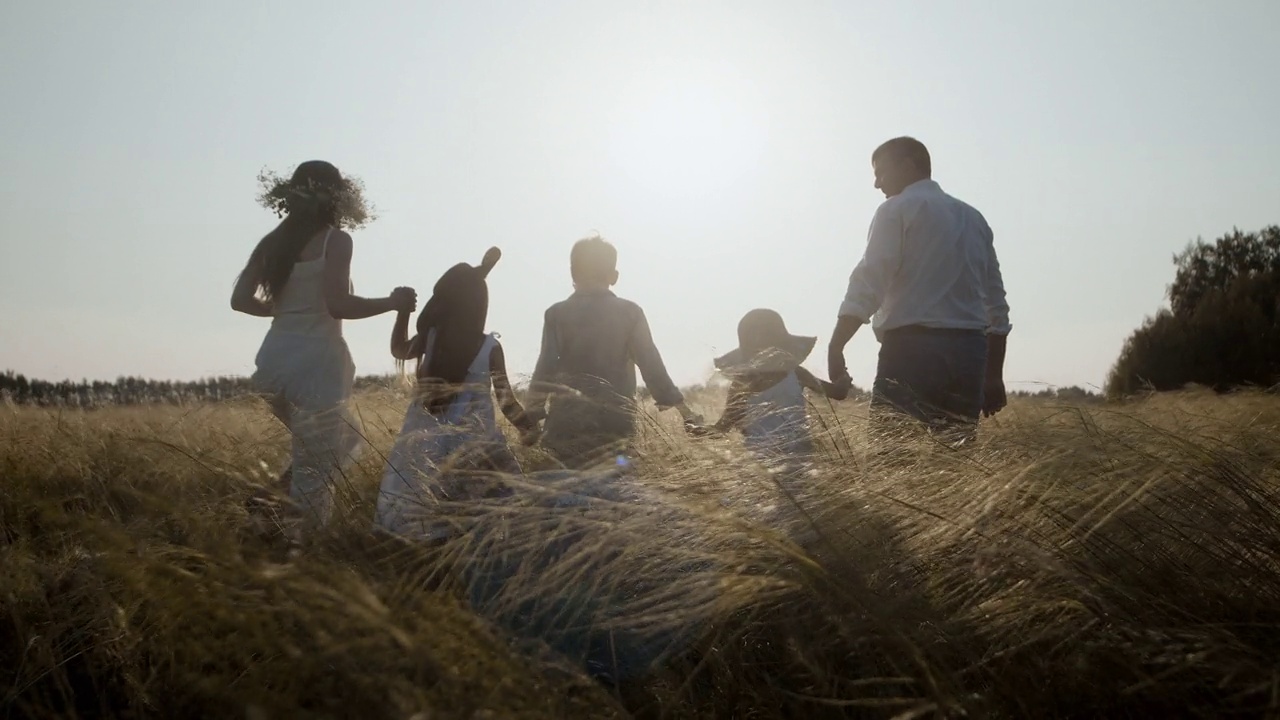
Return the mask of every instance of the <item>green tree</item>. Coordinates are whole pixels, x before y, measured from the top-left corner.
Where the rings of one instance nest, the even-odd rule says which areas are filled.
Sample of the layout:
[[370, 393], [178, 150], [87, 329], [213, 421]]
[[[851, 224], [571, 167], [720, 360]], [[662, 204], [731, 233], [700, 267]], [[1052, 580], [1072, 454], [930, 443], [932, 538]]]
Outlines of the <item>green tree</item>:
[[1171, 308], [1175, 316], [1184, 317], [1194, 313], [1206, 295], [1213, 291], [1227, 292], [1237, 279], [1280, 272], [1280, 226], [1271, 225], [1255, 233], [1243, 233], [1236, 229], [1211, 244], [1199, 240], [1173, 258], [1176, 268], [1175, 279], [1168, 289]]
[[1169, 291], [1170, 307], [1148, 318], [1127, 340], [1107, 380], [1107, 395], [1123, 396], [1146, 389], [1172, 390], [1193, 382], [1222, 391], [1245, 385], [1270, 387], [1280, 381], [1280, 226], [1273, 225], [1254, 233], [1231, 232], [1211, 245], [1200, 241], [1173, 258], [1177, 270]]

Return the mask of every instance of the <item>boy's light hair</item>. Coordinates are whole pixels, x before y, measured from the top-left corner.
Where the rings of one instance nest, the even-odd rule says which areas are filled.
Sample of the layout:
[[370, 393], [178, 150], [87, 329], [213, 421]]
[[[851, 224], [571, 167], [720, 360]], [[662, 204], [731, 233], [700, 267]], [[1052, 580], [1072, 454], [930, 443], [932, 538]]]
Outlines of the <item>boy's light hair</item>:
[[570, 261], [572, 278], [577, 282], [611, 282], [617, 267], [617, 250], [613, 245], [596, 234], [578, 241], [572, 247]]

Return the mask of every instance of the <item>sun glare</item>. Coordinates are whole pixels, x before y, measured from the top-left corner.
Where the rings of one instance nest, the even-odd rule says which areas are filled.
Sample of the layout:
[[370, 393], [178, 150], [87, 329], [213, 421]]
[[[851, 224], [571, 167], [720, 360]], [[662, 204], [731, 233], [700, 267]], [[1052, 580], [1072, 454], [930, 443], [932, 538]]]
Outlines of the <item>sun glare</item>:
[[735, 194], [761, 164], [768, 137], [764, 105], [735, 93], [729, 93], [712, 82], [676, 81], [629, 94], [613, 127], [611, 146], [614, 163], [623, 177], [640, 190], [675, 201], [704, 200]]

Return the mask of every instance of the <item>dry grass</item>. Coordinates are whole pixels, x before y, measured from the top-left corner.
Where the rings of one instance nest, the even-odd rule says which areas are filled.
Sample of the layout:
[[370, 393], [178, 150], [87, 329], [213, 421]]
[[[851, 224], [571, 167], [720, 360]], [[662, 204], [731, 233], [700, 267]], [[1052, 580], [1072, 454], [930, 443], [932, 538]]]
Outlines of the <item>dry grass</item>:
[[[249, 400], [187, 408], [111, 409], [82, 413], [0, 408], [0, 717], [862, 717], [1035, 717], [1276, 716], [1280, 708], [1280, 404], [1274, 396], [1182, 393], [1122, 406], [1084, 406], [1020, 400], [984, 427], [978, 446], [958, 452], [903, 438], [906, 458], [873, 452], [861, 438], [862, 404], [815, 409], [828, 429], [821, 475], [790, 497], [742, 457], [735, 439], [692, 441], [666, 416], [646, 425], [633, 499], [554, 509], [534, 479], [511, 501], [453, 510], [472, 519], [469, 534], [432, 549], [379, 538], [369, 531], [381, 459], [401, 421], [404, 398], [382, 391], [359, 400], [373, 452], [343, 482], [340, 515], [331, 530], [293, 559], [246, 512], [246, 500], [282, 465], [288, 439], [260, 404]], [[615, 682], [594, 682], [584, 671], [587, 658], [607, 666]], [[702, 410], [715, 417], [719, 398], [707, 396]]]

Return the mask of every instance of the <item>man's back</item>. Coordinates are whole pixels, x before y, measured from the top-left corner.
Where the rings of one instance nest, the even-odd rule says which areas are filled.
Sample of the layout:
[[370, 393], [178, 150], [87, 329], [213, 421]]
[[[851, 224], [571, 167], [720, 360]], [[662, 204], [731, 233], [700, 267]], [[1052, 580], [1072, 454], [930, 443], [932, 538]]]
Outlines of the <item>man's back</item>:
[[864, 254], [852, 272], [828, 351], [828, 365], [833, 382], [851, 383], [842, 352], [861, 324], [870, 321], [881, 345], [872, 392], [872, 407], [888, 407], [915, 418], [935, 427], [973, 428], [982, 412], [995, 413], [1005, 404], [1002, 373], [1007, 336], [1011, 329], [1008, 305], [990, 226], [976, 209], [944, 192], [932, 178], [932, 159], [925, 145], [911, 136], [900, 136], [881, 143], [870, 155], [875, 187], [887, 197], [873, 216]]
[[999, 265], [994, 249], [992, 231], [981, 213], [968, 204], [943, 192], [936, 182], [923, 179], [881, 204], [873, 221], [865, 259], [855, 270], [846, 304], [855, 306], [848, 313], [866, 318], [874, 309], [873, 327], [878, 336], [891, 329], [908, 325], [943, 328], [1007, 331], [1008, 311]]

